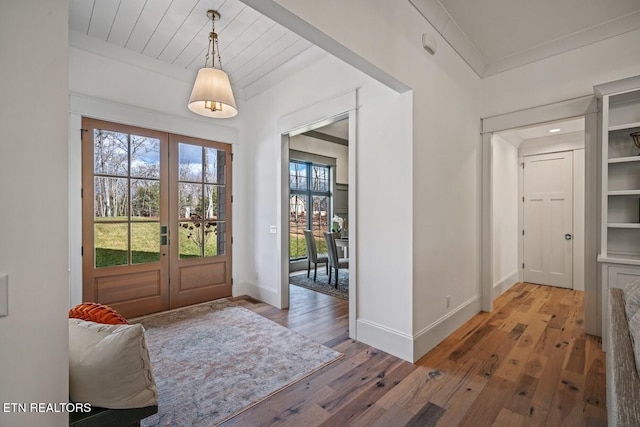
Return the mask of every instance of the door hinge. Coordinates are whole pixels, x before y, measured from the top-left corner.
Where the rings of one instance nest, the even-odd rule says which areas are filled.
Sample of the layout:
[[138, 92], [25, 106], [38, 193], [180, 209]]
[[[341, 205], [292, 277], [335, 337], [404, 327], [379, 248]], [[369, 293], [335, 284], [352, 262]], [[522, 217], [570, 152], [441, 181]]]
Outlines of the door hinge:
[[523, 262], [522, 266], [523, 270], [525, 268], [525, 264]]
[[234, 153], [230, 153], [231, 159], [232, 163], [234, 159]]
[[231, 244], [235, 243], [234, 242], [234, 240], [233, 235], [230, 240], [231, 240]]
[[81, 198], [85, 197], [84, 196], [84, 192], [82, 187], [81, 189]]
[[234, 197], [235, 196], [231, 195], [231, 203], [235, 202], [234, 201]]
[[232, 277], [231, 279], [231, 284], [232, 288], [234, 284], [234, 280]]
[[81, 256], [85, 255], [84, 254], [84, 248], [85, 247], [81, 246]]
[[523, 229], [522, 231], [522, 235], [524, 236], [525, 235], [525, 231]]
[[522, 161], [521, 166], [524, 170], [525, 165], [524, 161], [523, 163]]
[[81, 128], [80, 131], [80, 137], [82, 141], [83, 139], [85, 131], [86, 132], [88, 132], [88, 129], [85, 129]]
[[522, 200], [523, 204], [525, 202], [525, 198], [523, 195]]

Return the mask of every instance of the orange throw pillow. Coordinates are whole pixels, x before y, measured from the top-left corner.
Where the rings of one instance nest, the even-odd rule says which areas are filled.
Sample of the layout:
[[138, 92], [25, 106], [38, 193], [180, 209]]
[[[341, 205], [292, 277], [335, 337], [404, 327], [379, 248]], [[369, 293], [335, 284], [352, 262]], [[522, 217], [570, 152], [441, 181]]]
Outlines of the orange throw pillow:
[[97, 323], [114, 325], [121, 324], [128, 324], [127, 320], [115, 310], [108, 306], [97, 303], [82, 303], [69, 310], [69, 318], [75, 318], [95, 322]]

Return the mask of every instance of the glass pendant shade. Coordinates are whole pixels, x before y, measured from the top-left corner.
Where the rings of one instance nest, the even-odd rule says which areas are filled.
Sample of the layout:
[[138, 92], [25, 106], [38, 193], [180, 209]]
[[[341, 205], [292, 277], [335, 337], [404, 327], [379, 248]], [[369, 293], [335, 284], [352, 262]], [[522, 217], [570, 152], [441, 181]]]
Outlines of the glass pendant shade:
[[235, 116], [238, 112], [228, 75], [220, 69], [204, 67], [199, 70], [194, 84], [188, 106], [189, 110], [197, 114], [209, 117], [218, 118], [227, 118]]

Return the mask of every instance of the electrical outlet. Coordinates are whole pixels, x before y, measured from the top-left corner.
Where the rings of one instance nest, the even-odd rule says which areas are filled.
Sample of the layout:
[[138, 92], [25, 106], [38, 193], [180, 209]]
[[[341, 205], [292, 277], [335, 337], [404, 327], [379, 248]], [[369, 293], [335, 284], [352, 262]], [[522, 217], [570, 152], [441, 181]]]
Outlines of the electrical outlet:
[[448, 294], [446, 297], [446, 308], [450, 308], [450, 302], [451, 304], [450, 297]]
[[270, 233], [272, 234], [276, 234], [277, 232], [277, 226], [273, 225], [271, 225], [270, 228]]

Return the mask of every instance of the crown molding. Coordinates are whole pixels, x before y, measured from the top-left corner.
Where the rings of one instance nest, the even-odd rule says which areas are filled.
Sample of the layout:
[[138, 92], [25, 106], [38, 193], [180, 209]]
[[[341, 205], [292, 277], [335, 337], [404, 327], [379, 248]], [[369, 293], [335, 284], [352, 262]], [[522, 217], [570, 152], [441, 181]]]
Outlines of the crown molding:
[[564, 53], [635, 30], [640, 29], [640, 10], [583, 30], [519, 52], [491, 62], [484, 56], [438, 0], [408, 0], [419, 12], [476, 73], [479, 77], [484, 78], [550, 57]]
[[636, 30], [640, 28], [640, 10], [632, 13], [566, 36], [552, 41], [520, 52], [487, 64], [483, 77], [487, 77], [547, 58], [567, 52]]

